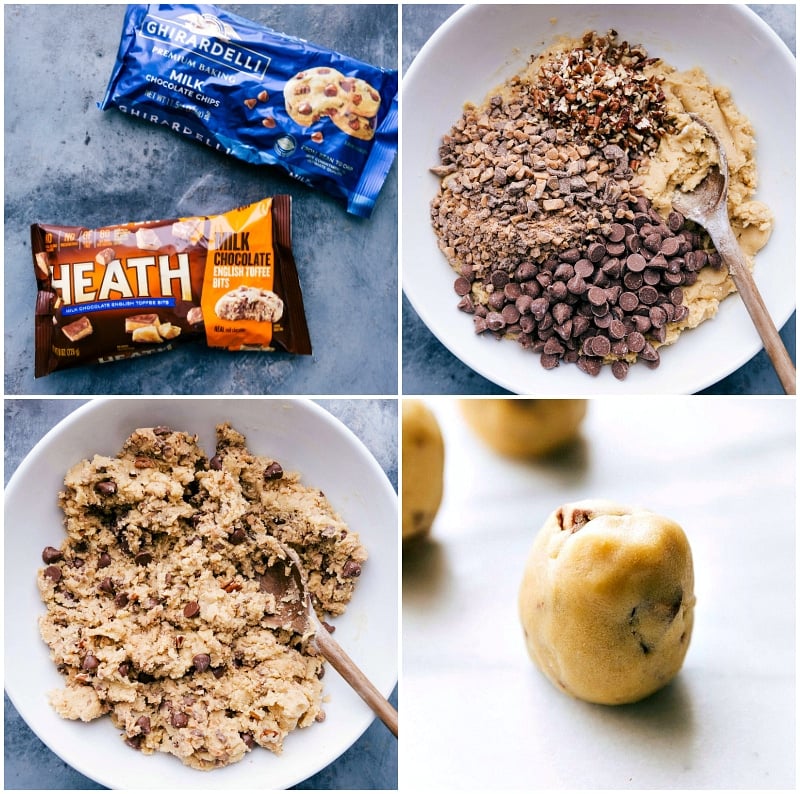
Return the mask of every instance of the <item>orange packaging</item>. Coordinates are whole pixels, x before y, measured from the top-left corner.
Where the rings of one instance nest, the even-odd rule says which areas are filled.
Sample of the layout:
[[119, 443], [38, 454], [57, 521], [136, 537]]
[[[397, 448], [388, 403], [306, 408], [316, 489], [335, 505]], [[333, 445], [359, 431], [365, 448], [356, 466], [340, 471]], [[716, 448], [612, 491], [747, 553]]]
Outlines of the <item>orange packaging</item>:
[[203, 334], [208, 345], [233, 350], [280, 350], [300, 354], [312, 353], [296, 266], [291, 248], [291, 198], [282, 194], [222, 214], [111, 226], [94, 229], [37, 224], [31, 227], [33, 259], [38, 288], [35, 323], [36, 378], [64, 368], [89, 363], [103, 363], [165, 350]]

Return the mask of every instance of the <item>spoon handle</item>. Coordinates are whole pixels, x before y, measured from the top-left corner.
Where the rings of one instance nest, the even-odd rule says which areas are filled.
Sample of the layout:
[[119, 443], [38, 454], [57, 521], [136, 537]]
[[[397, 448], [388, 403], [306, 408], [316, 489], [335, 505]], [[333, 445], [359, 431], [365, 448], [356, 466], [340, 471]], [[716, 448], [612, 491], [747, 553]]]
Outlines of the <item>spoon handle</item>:
[[382, 695], [323, 626], [316, 626], [315, 641], [320, 652], [324, 657], [348, 683], [397, 738], [398, 734], [398, 712]]
[[712, 236], [718, 251], [728, 267], [731, 277], [760, 336], [782, 386], [786, 394], [796, 395], [796, 369], [762, 298], [734, 234], [727, 222], [718, 224]]

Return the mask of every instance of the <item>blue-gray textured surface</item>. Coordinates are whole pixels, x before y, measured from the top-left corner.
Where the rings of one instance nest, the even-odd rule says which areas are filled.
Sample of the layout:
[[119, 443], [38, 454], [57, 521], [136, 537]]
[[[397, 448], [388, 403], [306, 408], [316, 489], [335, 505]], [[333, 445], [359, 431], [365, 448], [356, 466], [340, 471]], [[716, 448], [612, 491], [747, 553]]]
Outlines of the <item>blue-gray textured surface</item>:
[[[385, 395], [397, 392], [397, 166], [393, 167], [370, 220], [351, 217], [335, 199], [301, 184], [274, 168], [256, 168], [184, 140], [170, 131], [114, 111], [100, 112], [95, 105], [105, 91], [118, 46], [124, 11], [123, 5], [14, 5], [5, 7], [5, 394], [358, 394]], [[28, 228], [34, 222], [89, 226], [225, 211], [278, 192], [292, 195], [294, 252], [297, 261], [314, 352], [309, 358], [282, 353], [236, 353], [207, 349], [202, 343], [187, 343], [173, 351], [139, 360], [63, 371], [33, 380], [33, 312], [36, 295]], [[229, 7], [238, 14], [384, 68], [398, 68], [396, 5], [282, 5]]]
[[[69, 766], [44, 745], [22, 719], [6, 696], [4, 702], [4, 789], [98, 789], [103, 788]], [[294, 788], [304, 789], [397, 789], [398, 771], [397, 741], [377, 719], [352, 747], [330, 765]], [[396, 490], [398, 478], [397, 427], [397, 406], [395, 400], [351, 400], [327, 399], [317, 402], [341, 421], [362, 440], [381, 466]], [[45, 433], [81, 404], [83, 400], [25, 399], [6, 399], [4, 403], [5, 423], [4, 473], [6, 483], [25, 456]], [[389, 700], [397, 707], [397, 689]]]
[[[405, 295], [402, 299], [402, 388], [404, 394], [509, 394], [506, 390], [480, 375], [456, 358], [431, 332], [415, 312]], [[403, 34], [401, 60], [403, 72], [407, 69], [419, 50], [441, 24], [449, 18], [460, 6], [454, 5], [405, 5], [402, 9], [402, 24]], [[734, 373], [699, 393], [706, 394], [779, 394], [783, 391], [769, 359], [763, 350]], [[796, 6], [790, 5], [751, 5], [750, 7], [766, 21], [794, 53], [796, 42]], [[780, 330], [780, 334], [793, 360], [796, 360], [796, 318], [795, 313]]]

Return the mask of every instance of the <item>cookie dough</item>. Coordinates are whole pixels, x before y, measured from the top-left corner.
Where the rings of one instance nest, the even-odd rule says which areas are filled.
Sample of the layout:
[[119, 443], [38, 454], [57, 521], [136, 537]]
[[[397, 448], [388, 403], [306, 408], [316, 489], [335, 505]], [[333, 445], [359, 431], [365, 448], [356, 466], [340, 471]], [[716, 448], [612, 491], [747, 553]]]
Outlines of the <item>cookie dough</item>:
[[[662, 138], [656, 153], [643, 163], [639, 173], [642, 189], [665, 218], [672, 207], [672, 198], [676, 190], [692, 191], [718, 161], [715, 144], [706, 130], [687, 115], [691, 113], [700, 116], [716, 131], [726, 152], [729, 170], [728, 205], [732, 228], [750, 268], [754, 266], [755, 255], [768, 243], [774, 223], [773, 213], [764, 203], [753, 198], [758, 186], [755, 137], [751, 122], [740, 112], [727, 88], [713, 85], [703, 70], [699, 68], [680, 71], [662, 64], [666, 75], [662, 85], [667, 101], [668, 110], [678, 121], [678, 132]], [[706, 267], [699, 271], [696, 283], [684, 287], [684, 301], [690, 312], [683, 322], [668, 326], [666, 344], [674, 342], [683, 330], [694, 327], [715, 316], [723, 299], [736, 290], [726, 268], [718, 269]]]
[[244, 437], [226, 423], [217, 427], [217, 448], [210, 460], [199, 447], [195, 436], [162, 427], [135, 430], [117, 457], [98, 456], [80, 462], [67, 473], [60, 499], [67, 538], [59, 548], [45, 547], [37, 582], [46, 607], [39, 629], [66, 684], [49, 696], [54, 708], [65, 718], [87, 721], [108, 714], [128, 745], [146, 754], [167, 751], [196, 769], [212, 769], [236, 762], [257, 745], [280, 754], [287, 733], [323, 719], [322, 661], [306, 633], [280, 617], [275, 578], [285, 545], [296, 550], [308, 574], [308, 583], [319, 617], [344, 613], [367, 555], [356, 534], [345, 525], [319, 490], [303, 485], [298, 474], [284, 472], [278, 461], [249, 453]]
[[537, 535], [525, 568], [519, 595], [519, 611], [529, 655], [555, 686], [573, 696], [594, 703], [613, 705], [636, 702], [666, 685], [680, 670], [690, 642], [695, 601], [692, 556], [686, 536], [679, 525], [661, 515], [603, 500], [589, 500], [563, 505], [553, 512]]
[[280, 320], [283, 315], [284, 304], [280, 297], [272, 291], [246, 285], [242, 285], [224, 295], [217, 301], [214, 310], [218, 317], [232, 321], [251, 320], [259, 322], [270, 322], [274, 323]]
[[444, 442], [439, 425], [432, 411], [421, 400], [405, 399], [402, 406], [402, 540], [428, 535], [443, 498]]
[[587, 409], [586, 401], [581, 399], [509, 399], [462, 399], [461, 404], [462, 412], [467, 422], [476, 434], [495, 451], [510, 457], [527, 458], [545, 456], [577, 437], [579, 429]]

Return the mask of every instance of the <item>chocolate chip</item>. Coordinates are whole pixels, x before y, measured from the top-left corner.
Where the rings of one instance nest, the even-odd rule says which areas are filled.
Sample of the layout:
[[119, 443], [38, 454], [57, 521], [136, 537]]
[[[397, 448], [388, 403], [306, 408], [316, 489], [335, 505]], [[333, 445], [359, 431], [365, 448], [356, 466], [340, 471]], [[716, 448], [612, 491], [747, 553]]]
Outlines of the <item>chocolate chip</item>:
[[145, 566], [151, 563], [153, 558], [151, 553], [144, 551], [140, 551], [134, 556], [134, 560], [137, 565], [141, 566]]
[[621, 320], [613, 319], [609, 326], [609, 336], [613, 339], [617, 340], [622, 339], [626, 336], [627, 332], [625, 324]]
[[645, 345], [645, 339], [642, 333], [633, 330], [626, 338], [626, 343], [630, 351], [634, 353], [638, 353], [642, 351]]
[[87, 654], [83, 659], [81, 665], [82, 669], [86, 671], [92, 671], [97, 669], [99, 665], [99, 661], [97, 657], [92, 654]]
[[222, 469], [222, 460], [219, 454], [215, 454], [209, 461], [209, 465], [212, 470], [218, 471]]
[[[603, 259], [607, 252], [606, 246], [599, 242], [592, 242], [587, 249], [587, 256], [591, 264], [592, 263], [598, 263]], [[585, 276], [586, 278], [586, 274], [581, 274]]]
[[620, 307], [626, 312], [633, 312], [639, 304], [639, 297], [633, 292], [621, 292], [618, 302]]
[[619, 380], [623, 380], [627, 377], [629, 369], [629, 365], [627, 361], [619, 359], [613, 362], [611, 366], [614, 377]]
[[171, 721], [172, 726], [176, 728], [184, 728], [188, 725], [189, 719], [187, 714], [183, 712], [176, 712], [172, 714]]
[[613, 243], [617, 243], [625, 239], [625, 229], [620, 223], [613, 223], [609, 229], [606, 238]]
[[623, 276], [623, 284], [628, 290], [635, 291], [639, 289], [643, 284], [643, 274], [640, 272], [627, 271]]
[[232, 532], [228, 535], [228, 541], [233, 545], [239, 545], [247, 540], [247, 535], [245, 531], [242, 527], [238, 527]]
[[112, 581], [110, 577], [106, 577], [99, 583], [98, 589], [102, 592], [109, 594], [113, 594], [114, 590]]
[[[654, 328], [661, 329], [664, 327], [667, 321], [667, 314], [665, 310], [658, 306], [652, 306], [649, 311], [649, 316], [651, 323]], [[664, 341], [663, 339], [658, 341]]]
[[639, 302], [648, 306], [655, 304], [658, 298], [658, 291], [652, 286], [647, 285], [641, 288], [638, 293]]
[[347, 578], [353, 578], [361, 576], [361, 565], [354, 560], [348, 559], [345, 563], [342, 570], [342, 575]]
[[606, 295], [604, 290], [599, 287], [593, 287], [588, 290], [587, 297], [592, 306], [599, 307], [606, 303]]
[[505, 327], [506, 323], [502, 315], [497, 312], [489, 312], [485, 319], [488, 329], [494, 331], [499, 331]]
[[265, 481], [270, 481], [280, 479], [283, 477], [284, 472], [280, 464], [276, 462], [272, 462], [265, 468], [263, 476]]
[[184, 606], [183, 613], [184, 617], [188, 618], [192, 618], [197, 616], [200, 612], [200, 607], [197, 601], [191, 601]]
[[643, 284], [650, 286], [655, 286], [659, 284], [661, 280], [661, 273], [657, 270], [647, 267], [642, 275], [643, 279]]
[[51, 546], [46, 546], [43, 550], [41, 554], [43, 562], [49, 565], [63, 559], [63, 554], [61, 550]]
[[117, 484], [112, 480], [99, 481], [95, 486], [95, 491], [101, 495], [108, 496], [115, 494], [117, 491]]
[[681, 245], [679, 237], [667, 237], [662, 240], [660, 248], [660, 252], [665, 256], [670, 257], [675, 255], [679, 252]]
[[209, 669], [211, 660], [209, 655], [205, 653], [196, 654], [193, 658], [193, 666], [197, 672], [203, 672]]
[[128, 594], [123, 592], [117, 595], [114, 600], [115, 606], [118, 608], [123, 608], [127, 606], [129, 601]]
[[611, 343], [607, 337], [598, 335], [593, 339], [592, 350], [595, 356], [604, 357], [608, 355], [611, 351]]
[[626, 264], [629, 270], [635, 273], [642, 272], [645, 268], [647, 263], [644, 257], [639, 253], [631, 253], [626, 260]]
[[592, 376], [596, 376], [600, 373], [602, 366], [601, 360], [592, 356], [579, 356], [576, 363], [579, 369]]
[[138, 728], [141, 735], [148, 735], [151, 730], [151, 722], [149, 716], [143, 715], [136, 720], [135, 725]]
[[44, 569], [43, 573], [45, 577], [51, 580], [54, 584], [59, 582], [62, 577], [62, 572], [61, 568], [55, 565], [50, 565]]
[[684, 223], [684, 217], [678, 212], [673, 210], [669, 214], [667, 221], [667, 224], [670, 230], [674, 232], [678, 232], [682, 227]]
[[158, 436], [163, 436], [171, 434], [172, 432], [171, 428], [164, 425], [160, 425], [153, 428], [153, 433]]
[[112, 562], [111, 556], [106, 552], [102, 552], [98, 559], [97, 567], [102, 568], [110, 566]]
[[465, 296], [471, 292], [471, 284], [467, 278], [460, 276], [454, 281], [454, 290], [458, 296]]

